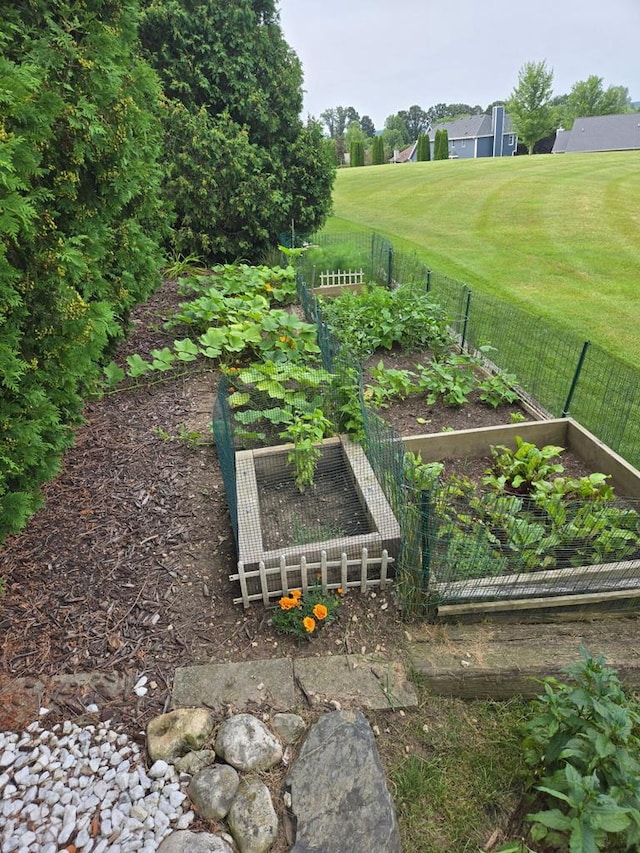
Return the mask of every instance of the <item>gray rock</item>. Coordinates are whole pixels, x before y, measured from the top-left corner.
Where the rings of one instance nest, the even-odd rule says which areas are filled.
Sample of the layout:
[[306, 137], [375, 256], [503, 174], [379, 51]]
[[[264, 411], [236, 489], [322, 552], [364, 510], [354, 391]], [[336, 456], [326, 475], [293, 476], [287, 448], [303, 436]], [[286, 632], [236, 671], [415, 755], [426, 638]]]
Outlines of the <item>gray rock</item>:
[[284, 744], [291, 744], [297, 741], [306, 729], [306, 724], [303, 718], [296, 714], [290, 713], [277, 713], [273, 719], [273, 727]]
[[198, 833], [188, 830], [178, 830], [167, 836], [157, 848], [157, 853], [234, 853], [233, 849], [223, 837], [207, 833]]
[[296, 841], [290, 853], [309, 853], [320, 850], [324, 853], [372, 853], [400, 853], [401, 845], [393, 801], [389, 792], [372, 731], [367, 720], [360, 711], [337, 711], [323, 715], [311, 728], [286, 781], [291, 797], [291, 810], [297, 823]]
[[203, 817], [210, 820], [219, 820], [225, 817], [229, 811], [240, 784], [238, 773], [230, 765], [215, 765], [200, 770], [193, 778], [189, 784], [188, 793], [197, 812]]
[[266, 770], [278, 764], [282, 759], [283, 753], [282, 744], [259, 719], [249, 714], [239, 714], [228, 719], [223, 722], [218, 732], [215, 744], [215, 751], [222, 759], [237, 769], [243, 771]]
[[205, 749], [189, 752], [185, 755], [175, 759], [174, 766], [179, 773], [186, 773], [192, 776], [205, 767], [214, 763], [216, 759], [216, 755], [214, 750]]
[[214, 725], [213, 717], [205, 708], [179, 709], [152, 719], [147, 725], [147, 751], [152, 762], [161, 759], [171, 762], [190, 751], [201, 750], [213, 731]]
[[242, 782], [228, 815], [228, 824], [234, 839], [241, 853], [265, 853], [272, 845], [276, 839], [278, 830], [278, 822], [276, 813], [272, 803], [268, 788], [259, 779], [248, 782]]

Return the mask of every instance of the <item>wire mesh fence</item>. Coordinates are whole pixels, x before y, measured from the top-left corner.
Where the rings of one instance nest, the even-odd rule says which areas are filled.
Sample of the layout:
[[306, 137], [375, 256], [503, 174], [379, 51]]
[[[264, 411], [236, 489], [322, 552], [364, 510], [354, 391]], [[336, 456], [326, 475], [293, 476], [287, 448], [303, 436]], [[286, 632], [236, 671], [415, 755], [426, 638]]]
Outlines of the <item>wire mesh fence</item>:
[[405, 614], [428, 615], [464, 604], [480, 613], [496, 602], [559, 601], [564, 597], [589, 596], [601, 602], [615, 596], [640, 595], [640, 492], [612, 492], [609, 482], [588, 470], [577, 473], [556, 470], [547, 484], [519, 494], [459, 477], [447, 480], [440, 469], [407, 453], [402, 436], [367, 404], [363, 392], [363, 367], [326, 317], [332, 312], [311, 290], [322, 271], [357, 267], [366, 271], [366, 279], [393, 290], [408, 283], [418, 292], [428, 294], [441, 318], [446, 316], [452, 344], [473, 351], [490, 344], [492, 367], [515, 374], [525, 394], [542, 410], [559, 417], [569, 414], [634, 465], [639, 463], [639, 372], [545, 320], [495, 298], [476, 294], [455, 280], [436, 274], [373, 234], [329, 238], [306, 253], [298, 271], [298, 297], [308, 321], [315, 323], [320, 352], [316, 363], [275, 365], [267, 377], [254, 364], [221, 381], [214, 416], [214, 430], [238, 546], [240, 602], [269, 601], [290, 589], [318, 584], [322, 589], [384, 587], [391, 575]]

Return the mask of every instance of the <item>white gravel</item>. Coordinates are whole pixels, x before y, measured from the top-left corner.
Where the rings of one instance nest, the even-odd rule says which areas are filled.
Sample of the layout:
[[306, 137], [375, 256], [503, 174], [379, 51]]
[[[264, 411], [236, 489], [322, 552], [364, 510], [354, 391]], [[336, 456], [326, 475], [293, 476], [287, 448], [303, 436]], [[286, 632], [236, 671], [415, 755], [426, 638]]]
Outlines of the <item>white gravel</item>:
[[173, 767], [159, 760], [146, 771], [144, 756], [137, 744], [105, 723], [80, 727], [69, 721], [47, 728], [40, 721], [31, 723], [23, 733], [0, 732], [0, 850], [4, 853], [57, 853], [68, 848], [83, 853], [152, 853], [173, 829], [188, 829], [194, 818], [184, 791], [188, 778], [181, 780]]

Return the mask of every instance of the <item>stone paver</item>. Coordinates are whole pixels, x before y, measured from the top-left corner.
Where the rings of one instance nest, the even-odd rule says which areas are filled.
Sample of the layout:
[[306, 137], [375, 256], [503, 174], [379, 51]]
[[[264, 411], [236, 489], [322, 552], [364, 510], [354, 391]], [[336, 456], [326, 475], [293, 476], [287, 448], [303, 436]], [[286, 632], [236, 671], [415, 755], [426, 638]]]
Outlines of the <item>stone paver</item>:
[[228, 705], [240, 712], [251, 705], [266, 704], [277, 710], [288, 711], [297, 704], [293, 675], [293, 664], [291, 658], [222, 664], [179, 667], [175, 672], [172, 696], [172, 707], [177, 708], [184, 707], [205, 706], [214, 710], [224, 710]]
[[276, 710], [288, 711], [298, 706], [304, 701], [299, 689], [312, 704], [322, 704], [334, 700], [345, 706], [372, 709], [402, 708], [417, 705], [417, 696], [400, 663], [367, 656], [351, 655], [338, 655], [317, 658], [279, 659], [183, 667], [176, 669], [172, 697], [173, 708], [201, 706], [223, 710], [229, 706], [238, 711], [264, 704]]
[[408, 682], [404, 668], [399, 662], [358, 655], [337, 655], [318, 658], [302, 658], [294, 660], [294, 670], [296, 678], [306, 693], [313, 698], [324, 702], [334, 699], [347, 706], [354, 706], [367, 709], [385, 709], [409, 707], [417, 704], [417, 695], [412, 685]]

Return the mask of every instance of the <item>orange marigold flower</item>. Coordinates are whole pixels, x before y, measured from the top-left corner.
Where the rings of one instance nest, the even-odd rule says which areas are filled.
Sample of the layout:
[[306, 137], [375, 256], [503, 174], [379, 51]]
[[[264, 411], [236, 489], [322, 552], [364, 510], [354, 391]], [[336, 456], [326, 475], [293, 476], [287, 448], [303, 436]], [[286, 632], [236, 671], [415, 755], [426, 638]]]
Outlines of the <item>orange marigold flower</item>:
[[316, 624], [315, 620], [312, 617], [308, 616], [303, 619], [303, 626], [307, 633], [311, 633], [315, 630]]
[[268, 283], [266, 283], [265, 286], [265, 290], [268, 291], [272, 291], [273, 289], [272, 285]]
[[300, 599], [302, 595], [302, 590], [300, 589], [296, 589], [292, 591], [291, 590], [290, 596], [296, 599]]
[[281, 342], [285, 342], [288, 340], [287, 336], [283, 335], [279, 336], [279, 341]]
[[328, 608], [323, 604], [319, 603], [314, 606], [312, 612], [316, 619], [320, 621], [324, 620], [328, 615]]
[[281, 609], [285, 610], [289, 610], [294, 608], [299, 605], [299, 599], [292, 597], [288, 597], [284, 596], [279, 601], [279, 605]]
[[337, 588], [336, 593], [339, 595], [343, 595], [344, 593], [344, 591], [342, 587], [338, 587], [340, 588]]

